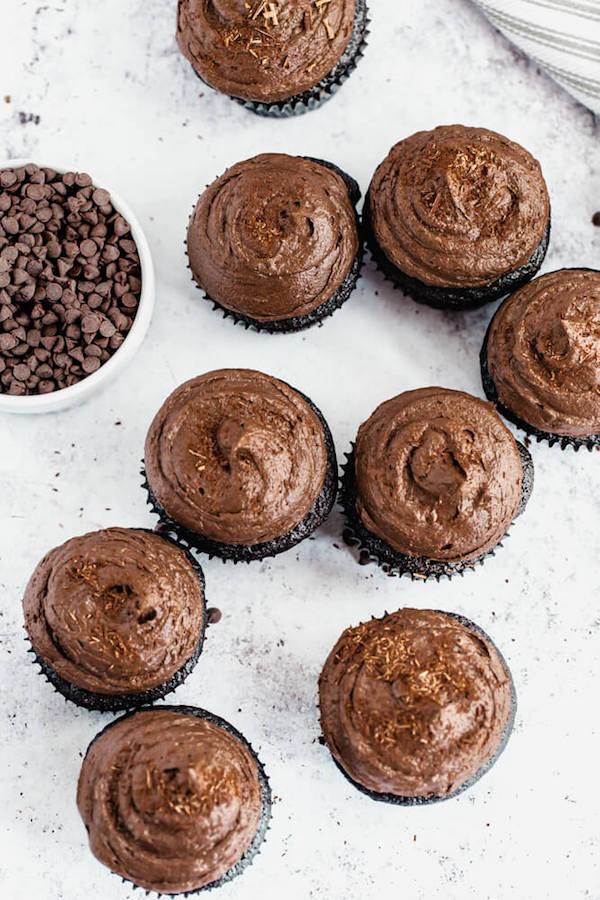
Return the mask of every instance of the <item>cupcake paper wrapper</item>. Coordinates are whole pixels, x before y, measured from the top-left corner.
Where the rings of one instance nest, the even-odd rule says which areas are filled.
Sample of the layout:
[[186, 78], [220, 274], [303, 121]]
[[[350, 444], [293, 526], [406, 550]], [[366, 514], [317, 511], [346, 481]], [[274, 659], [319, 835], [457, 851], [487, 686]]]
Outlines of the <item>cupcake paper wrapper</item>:
[[334, 763], [350, 783], [358, 790], [374, 800], [401, 806], [423, 806], [454, 798], [470, 788], [492, 768], [506, 747], [513, 729], [517, 710], [517, 694], [512, 674], [502, 653], [488, 635], [477, 625], [468, 619], [458, 614], [437, 610], [435, 611], [452, 618], [473, 631], [492, 645], [496, 650], [508, 674], [510, 682], [511, 704], [509, 718], [502, 733], [500, 742], [494, 754], [480, 767], [478, 771], [451, 793], [444, 796], [433, 796], [429, 797], [421, 796], [412, 797], [402, 796], [390, 793], [378, 793], [368, 789], [350, 777], [341, 764], [332, 756]]
[[370, 22], [366, 0], [356, 0], [353, 31], [346, 49], [332, 70], [318, 83], [306, 91], [282, 101], [268, 102], [249, 101], [233, 97], [241, 105], [259, 115], [270, 117], [283, 118], [301, 114], [318, 108], [333, 96], [348, 78], [357, 66], [365, 51]]
[[177, 544], [189, 550], [206, 553], [212, 558], [216, 556], [235, 563], [244, 562], [248, 563], [277, 555], [291, 548], [311, 535], [328, 517], [335, 503], [338, 487], [338, 472], [337, 461], [331, 432], [320, 411], [307, 396], [292, 388], [308, 403], [322, 425], [328, 460], [324, 484], [313, 506], [301, 522], [285, 534], [270, 541], [253, 545], [229, 544], [221, 543], [187, 529], [171, 517], [163, 508], [154, 494], [148, 481], [144, 466], [141, 471], [144, 480], [142, 486], [147, 491], [147, 503], [159, 518], [160, 524]]
[[[200, 718], [221, 727], [237, 739], [251, 754], [257, 765], [262, 801], [261, 812], [256, 833], [250, 845], [238, 862], [217, 880], [194, 890], [172, 894], [146, 890], [128, 879], [118, 876], [124, 884], [132, 885], [133, 889], [142, 891], [148, 896], [167, 896], [190, 897], [225, 885], [241, 874], [254, 860], [259, 853], [270, 826], [272, 802], [270, 784], [263, 765], [250, 743], [234, 726], [220, 717], [199, 707], [160, 704], [156, 707], [146, 706], [141, 709], [150, 709], [171, 710], [175, 712]], [[86, 754], [97, 739], [117, 723], [142, 710], [135, 710], [118, 718], [101, 730], [89, 744]]]
[[430, 286], [405, 274], [390, 261], [379, 246], [372, 228], [369, 194], [367, 191], [363, 211], [363, 231], [366, 244], [377, 267], [388, 280], [397, 288], [417, 302], [436, 308], [451, 311], [462, 311], [476, 308], [513, 292], [528, 282], [536, 275], [544, 260], [548, 247], [551, 229], [550, 219], [543, 238], [528, 262], [517, 270], [507, 273], [491, 284], [480, 287], [459, 289]]
[[551, 447], [558, 443], [563, 451], [569, 446], [577, 452], [582, 448], [587, 448], [590, 452], [595, 449], [600, 449], [600, 434], [583, 437], [571, 436], [542, 431], [523, 420], [500, 402], [495, 384], [489, 372], [487, 354], [490, 329], [492, 322], [489, 324], [480, 353], [480, 363], [482, 383], [487, 399], [494, 404], [501, 415], [527, 434], [536, 439], [538, 443], [546, 441]]
[[[226, 307], [205, 292], [203, 298], [212, 303], [213, 309], [221, 311], [224, 318], [230, 318], [237, 324], [241, 324], [247, 329], [276, 334], [298, 332], [318, 323], [329, 317], [347, 301], [356, 287], [363, 263], [364, 251], [360, 221], [356, 212], [356, 220], [359, 239], [359, 249], [344, 280], [331, 297], [309, 313], [284, 319], [264, 322]], [[356, 206], [361, 196], [360, 188], [355, 179], [331, 162], [311, 157], [304, 157], [337, 173], [346, 184], [352, 204]], [[192, 273], [192, 281], [196, 289], [203, 290], [195, 280]], [[184, 244], [187, 253], [187, 240]], [[188, 261], [187, 268], [192, 271]]]
[[[178, 671], [174, 673], [169, 680], [153, 688], [143, 691], [124, 694], [103, 694], [86, 690], [62, 678], [51, 665], [40, 656], [31, 645], [28, 651], [33, 654], [33, 662], [40, 666], [41, 672], [58, 693], [78, 706], [91, 710], [106, 712], [130, 710], [153, 703], [173, 692], [183, 683], [194, 668], [202, 652], [208, 619], [205, 589], [205, 578], [200, 564], [185, 547], [182, 547], [161, 529], [160, 536], [179, 547], [186, 555], [201, 583], [203, 595], [204, 607], [203, 621], [199, 640], [193, 653]], [[139, 529], [151, 533], [150, 529]], [[29, 638], [25, 638], [29, 644]]]
[[[494, 547], [475, 558], [467, 561], [442, 561], [404, 555], [392, 547], [365, 527], [356, 509], [357, 490], [355, 474], [354, 443], [350, 453], [346, 455], [346, 463], [342, 465], [343, 472], [341, 481], [340, 500], [344, 514], [346, 526], [344, 533], [344, 541], [358, 550], [360, 564], [376, 563], [390, 576], [404, 576], [424, 581], [431, 579], [438, 581], [443, 577], [451, 578], [457, 574], [462, 575], [480, 565], [489, 557], [495, 555], [496, 548], [502, 546], [501, 540]], [[516, 517], [523, 512], [531, 495], [534, 481], [534, 468], [530, 453], [521, 443], [516, 441], [521, 458], [523, 469], [523, 478], [521, 499]], [[509, 536], [507, 531], [502, 540]]]

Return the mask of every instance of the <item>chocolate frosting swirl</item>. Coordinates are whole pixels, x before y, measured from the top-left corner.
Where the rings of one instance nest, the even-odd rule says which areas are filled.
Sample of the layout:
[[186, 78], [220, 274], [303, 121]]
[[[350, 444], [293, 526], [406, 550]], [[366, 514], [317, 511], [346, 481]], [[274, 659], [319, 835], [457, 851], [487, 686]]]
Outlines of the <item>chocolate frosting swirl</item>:
[[229, 309], [265, 322], [306, 315], [327, 301], [341, 285], [349, 272], [359, 247], [355, 212], [343, 179], [335, 172], [311, 160], [280, 154], [264, 154], [233, 165], [201, 195], [189, 224], [187, 244], [191, 269], [195, 279], [210, 297]]
[[431, 387], [404, 393], [380, 405], [358, 431], [355, 452], [355, 467], [357, 486], [357, 511], [366, 528], [402, 554], [432, 559], [457, 561], [474, 559], [493, 547], [504, 535], [519, 509], [523, 476], [522, 462], [515, 440], [490, 404], [464, 393], [437, 387]]
[[204, 81], [217, 90], [234, 97], [252, 101], [274, 102], [286, 100], [311, 88], [332, 70], [342, 55], [351, 37], [354, 23], [355, 0], [330, 0], [324, 3], [317, 0], [250, 0], [250, 4], [243, 0], [178, 0], [177, 42], [181, 51]]
[[27, 586], [23, 601], [26, 628], [34, 651], [65, 680], [85, 690], [103, 694], [125, 694], [146, 691], [165, 683], [192, 657], [203, 633], [205, 607], [202, 585], [185, 553], [158, 535], [135, 529], [110, 528], [71, 539], [48, 553], [37, 566]]
[[511, 680], [499, 654], [489, 641], [448, 615], [426, 610], [406, 609], [345, 631], [328, 657], [319, 681], [322, 732], [333, 756], [352, 779], [370, 791], [406, 797], [443, 797], [454, 792], [481, 768], [498, 750], [511, 712]]
[[285, 534], [303, 520], [319, 496], [325, 480], [328, 459], [322, 424], [306, 399], [287, 384], [260, 372], [242, 369], [224, 369], [207, 373], [183, 384], [168, 397], [153, 421], [146, 440], [145, 457], [148, 482], [159, 503], [170, 516], [189, 530], [225, 544], [252, 545], [272, 540]]
[[374, 175], [369, 192], [371, 223], [377, 242], [387, 258], [405, 274], [431, 286], [462, 288], [486, 286], [529, 262], [542, 240], [549, 225], [550, 206], [547, 188], [538, 162], [522, 147], [499, 134], [485, 129], [454, 125], [439, 127], [429, 132], [420, 132], [396, 144]]
[[138, 712], [118, 721], [102, 733], [91, 745], [84, 760], [78, 783], [77, 804], [88, 833], [91, 850], [96, 857], [113, 871], [147, 890], [173, 894], [197, 889], [218, 879], [241, 859], [256, 834], [261, 810], [261, 790], [256, 762], [246, 747], [226, 729], [206, 719], [168, 709], [155, 708]]
[[557, 434], [584, 437], [600, 433], [600, 273], [596, 271], [571, 269], [550, 273], [536, 279], [507, 299], [497, 311], [490, 327], [487, 350], [488, 370], [497, 390], [500, 403], [522, 420], [543, 431]]

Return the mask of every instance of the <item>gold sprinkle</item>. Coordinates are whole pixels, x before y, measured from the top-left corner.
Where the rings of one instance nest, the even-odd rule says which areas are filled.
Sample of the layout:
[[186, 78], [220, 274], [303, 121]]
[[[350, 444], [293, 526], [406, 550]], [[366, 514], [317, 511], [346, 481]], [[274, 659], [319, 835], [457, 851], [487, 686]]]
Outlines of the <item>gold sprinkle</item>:
[[327, 33], [329, 40], [333, 40], [335, 36], [335, 32], [328, 19], [324, 17], [323, 23], [327, 32]]
[[267, 4], [267, 0], [260, 0], [260, 1], [254, 11], [250, 15], [250, 20], [254, 20], [258, 18], [258, 16], [262, 14]]
[[[207, 457], [203, 453], [189, 449], [189, 453], [193, 456], [197, 458], [197, 463], [196, 461], [195, 467], [198, 472], [202, 472], [206, 469], [206, 465]], [[251, 49], [249, 51], [253, 56], [257, 56], [256, 52]]]
[[277, 14], [277, 9], [274, 2], [268, 4], [268, 12], [263, 12], [263, 16], [265, 20], [270, 20], [275, 27], [279, 25]]
[[[420, 710], [422, 703], [430, 703], [438, 707], [444, 706], [450, 697], [467, 695], [468, 687], [461, 670], [454, 667], [448, 658], [455, 651], [452, 639], [445, 639], [433, 652], [426, 661], [419, 660], [414, 652], [410, 638], [390, 625], [373, 622], [348, 631], [334, 658], [335, 664], [343, 664], [347, 674], [363, 669], [369, 677], [391, 683], [401, 681], [403, 685], [403, 700], [396, 716], [382, 715], [376, 710], [357, 711], [364, 731], [376, 743], [390, 747], [402, 740], [401, 733], [408, 731], [412, 739], [427, 745], [429, 735], [427, 722], [423, 720]], [[349, 715], [354, 714], [349, 707]]]

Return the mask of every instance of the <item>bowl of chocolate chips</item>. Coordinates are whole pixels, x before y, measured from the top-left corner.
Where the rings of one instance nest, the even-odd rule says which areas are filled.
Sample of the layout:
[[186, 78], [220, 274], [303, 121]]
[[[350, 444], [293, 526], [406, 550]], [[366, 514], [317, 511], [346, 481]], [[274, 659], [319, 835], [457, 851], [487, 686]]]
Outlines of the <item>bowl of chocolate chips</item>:
[[56, 411], [85, 400], [121, 372], [139, 349], [149, 326], [154, 300], [154, 272], [147, 240], [133, 212], [113, 191], [97, 185], [87, 173], [38, 165], [24, 160], [13, 160], [0, 167], [0, 412], [33, 413]]

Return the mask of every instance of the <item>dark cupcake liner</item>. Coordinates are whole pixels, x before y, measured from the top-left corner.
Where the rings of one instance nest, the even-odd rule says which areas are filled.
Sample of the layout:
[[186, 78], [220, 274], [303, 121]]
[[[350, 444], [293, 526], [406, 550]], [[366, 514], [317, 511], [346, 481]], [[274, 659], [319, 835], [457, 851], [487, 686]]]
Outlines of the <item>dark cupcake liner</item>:
[[249, 741], [229, 722], [214, 714], [198, 707], [183, 705], [161, 705], [155, 707], [149, 706], [134, 710], [121, 716], [103, 728], [91, 741], [86, 751], [86, 756], [93, 744], [106, 732], [119, 722], [140, 711], [153, 710], [171, 710], [175, 712], [200, 718], [221, 727], [238, 740], [248, 751], [256, 762], [262, 798], [261, 812], [256, 833], [250, 845], [239, 861], [218, 879], [197, 889], [176, 894], [148, 890], [113, 872], [125, 884], [131, 885], [134, 890], [144, 891], [147, 895], [188, 897], [223, 886], [241, 874], [254, 860], [259, 853], [270, 826], [272, 802], [270, 784], [263, 765]]
[[[355, 211], [359, 245], [359, 249], [344, 280], [331, 297], [307, 314], [266, 322], [227, 308], [204, 291], [203, 298], [213, 304], [213, 309], [222, 311], [224, 318], [230, 318], [237, 324], [241, 324], [247, 329], [276, 334], [298, 332], [319, 323], [330, 316], [346, 302], [356, 287], [363, 263], [364, 250], [359, 217]], [[353, 206], [355, 207], [361, 195], [359, 186], [355, 179], [331, 162], [311, 157], [303, 157], [333, 171], [340, 176], [345, 183]], [[196, 281], [192, 272], [192, 281], [197, 290], [204, 290]], [[187, 268], [192, 271], [188, 261]], [[185, 244], [187, 253], [187, 240]]]
[[[250, 101], [234, 97], [230, 98], [260, 116], [283, 118], [299, 115], [318, 108], [335, 94], [356, 68], [365, 51], [370, 22], [368, 6], [366, 0], [356, 0], [353, 31], [348, 44], [339, 60], [329, 73], [314, 86], [303, 92], [281, 101], [270, 102]], [[195, 69], [199, 79], [203, 80]]]
[[391, 793], [380, 793], [370, 790], [354, 780], [350, 776], [339, 762], [332, 756], [333, 762], [351, 784], [362, 793], [377, 801], [404, 806], [422, 806], [440, 802], [454, 798], [469, 789], [485, 775], [493, 766], [506, 748], [513, 729], [517, 710], [517, 694], [512, 674], [503, 655], [495, 644], [483, 629], [465, 617], [455, 613], [435, 610], [440, 613], [456, 620], [462, 625], [470, 629], [494, 647], [498, 654], [509, 676], [511, 697], [511, 708], [508, 720], [503, 731], [497, 748], [492, 756], [466, 781], [449, 794], [442, 796], [402, 796]]
[[142, 486], [147, 491], [147, 503], [158, 517], [161, 526], [177, 544], [189, 550], [206, 553], [211, 557], [218, 557], [238, 563], [242, 562], [249, 563], [253, 561], [275, 556], [290, 549], [311, 535], [329, 516], [335, 503], [338, 487], [338, 468], [334, 445], [330, 430], [321, 412], [306, 395], [287, 385], [306, 401], [321, 423], [328, 459], [326, 474], [323, 486], [314, 504], [302, 521], [285, 534], [270, 541], [247, 546], [246, 545], [221, 543], [205, 536], [187, 529], [168, 514], [161, 505], [150, 487], [143, 464], [141, 472], [144, 479]]
[[[45, 660], [39, 655], [31, 645], [28, 651], [33, 654], [33, 662], [40, 666], [41, 672], [56, 691], [68, 700], [83, 708], [103, 712], [112, 712], [126, 710], [134, 710], [139, 707], [148, 705], [172, 693], [183, 683], [194, 668], [201, 654], [205, 638], [208, 616], [205, 589], [205, 580], [202, 568], [198, 562], [186, 548], [181, 546], [161, 530], [160, 536], [183, 551], [201, 583], [203, 598], [203, 620], [198, 643], [193, 653], [178, 671], [173, 674], [169, 680], [153, 688], [143, 691], [124, 694], [103, 694], [84, 689], [66, 680]], [[137, 530], [153, 533], [151, 529], [138, 528]], [[29, 638], [25, 639], [30, 643]]]
[[368, 191], [365, 199], [362, 222], [365, 242], [377, 267], [387, 279], [405, 294], [417, 302], [439, 309], [451, 311], [462, 311], [477, 308], [515, 291], [531, 280], [538, 272], [545, 258], [549, 243], [551, 228], [550, 219], [543, 238], [528, 262], [518, 269], [502, 276], [493, 283], [481, 287], [457, 289], [431, 286], [405, 274], [390, 261], [378, 244], [372, 226], [370, 203], [370, 192]]
[[500, 402], [496, 386], [489, 372], [487, 354], [490, 330], [493, 321], [493, 317], [487, 329], [480, 353], [480, 366], [483, 389], [488, 400], [494, 404], [501, 415], [530, 436], [535, 438], [538, 443], [546, 441], [551, 447], [558, 443], [563, 451], [569, 446], [576, 452], [585, 447], [590, 452], [595, 449], [600, 449], [600, 434], [583, 437], [569, 436], [543, 431], [531, 425], [519, 417], [507, 407]]
[[[473, 570], [488, 558], [495, 555], [495, 551], [509, 535], [508, 531], [495, 546], [473, 559], [466, 561], [442, 561], [421, 557], [407, 556], [396, 550], [365, 527], [356, 509], [357, 493], [355, 470], [355, 451], [352, 443], [351, 453], [346, 454], [346, 463], [342, 464], [342, 473], [340, 493], [340, 502], [343, 509], [346, 527], [344, 531], [344, 540], [349, 546], [353, 546], [358, 550], [360, 563], [364, 565], [373, 562], [377, 564], [390, 576], [407, 576], [414, 580], [426, 581], [432, 579], [438, 581], [443, 577], [451, 578], [457, 574], [463, 576], [465, 572]], [[521, 443], [516, 441], [523, 468], [523, 477], [521, 499], [517, 513], [517, 518], [523, 512], [532, 493], [534, 481], [534, 468], [531, 454]]]

